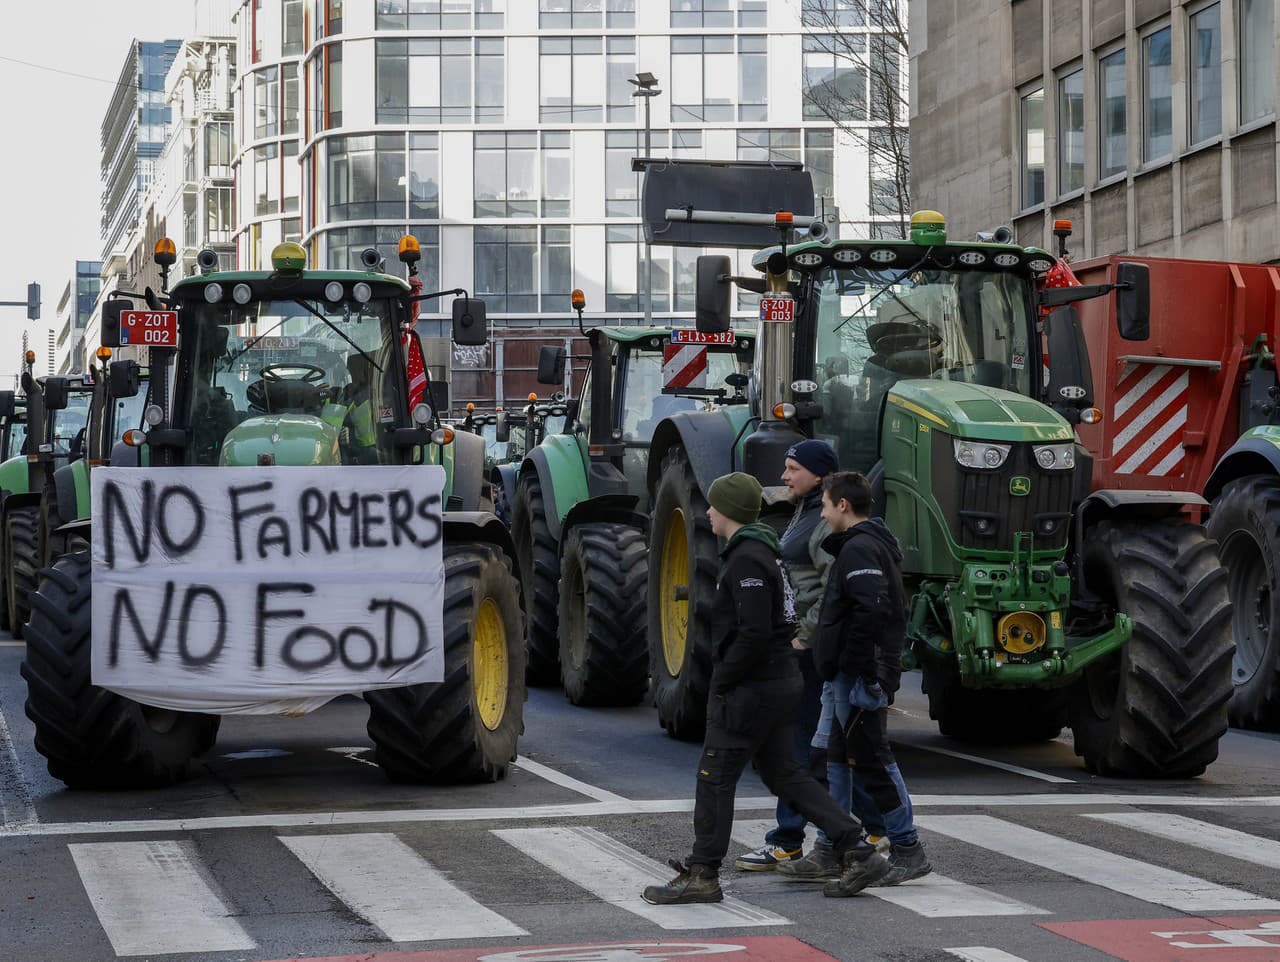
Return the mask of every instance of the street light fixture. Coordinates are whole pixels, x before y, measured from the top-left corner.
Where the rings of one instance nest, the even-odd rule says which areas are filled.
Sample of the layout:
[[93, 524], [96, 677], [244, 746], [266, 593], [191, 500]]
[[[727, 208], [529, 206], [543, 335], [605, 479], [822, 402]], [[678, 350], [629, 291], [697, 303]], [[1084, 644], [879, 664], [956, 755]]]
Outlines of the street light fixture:
[[[645, 127], [644, 150], [644, 160], [648, 161], [651, 155], [651, 99], [663, 93], [658, 87], [659, 80], [650, 72], [638, 72], [634, 78], [628, 78], [628, 82], [637, 88], [631, 96], [642, 98], [644, 103], [644, 123]], [[652, 325], [652, 260], [650, 244], [646, 241], [645, 245], [644, 298], [644, 322], [647, 327]]]

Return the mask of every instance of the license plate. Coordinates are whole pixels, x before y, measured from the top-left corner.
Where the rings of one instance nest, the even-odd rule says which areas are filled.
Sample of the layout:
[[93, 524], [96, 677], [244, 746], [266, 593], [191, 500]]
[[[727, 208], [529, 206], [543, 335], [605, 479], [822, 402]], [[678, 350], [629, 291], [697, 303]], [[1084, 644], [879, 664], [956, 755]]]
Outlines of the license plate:
[[178, 342], [178, 314], [174, 311], [152, 311], [131, 310], [120, 313], [120, 345], [151, 347], [176, 347]]
[[715, 333], [705, 333], [694, 330], [679, 329], [671, 331], [671, 344], [701, 344], [734, 345], [736, 336], [733, 330]]
[[765, 295], [760, 298], [760, 321], [765, 322], [794, 322], [795, 316], [795, 300], [789, 296], [784, 297]]

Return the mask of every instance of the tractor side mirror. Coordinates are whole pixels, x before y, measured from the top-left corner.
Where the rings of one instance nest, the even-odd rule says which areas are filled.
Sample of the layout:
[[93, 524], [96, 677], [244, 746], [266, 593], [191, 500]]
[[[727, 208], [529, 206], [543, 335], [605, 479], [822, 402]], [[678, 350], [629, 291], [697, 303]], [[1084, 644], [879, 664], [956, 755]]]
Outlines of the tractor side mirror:
[[446, 382], [435, 380], [430, 382], [430, 391], [431, 403], [440, 417], [444, 418], [448, 416], [451, 402], [450, 393], [450, 385]]
[[452, 337], [455, 344], [467, 346], [477, 346], [486, 344], [488, 340], [488, 333], [485, 303], [482, 299], [470, 298], [456, 298], [452, 305]]
[[507, 413], [504, 411], [497, 413], [495, 420], [495, 442], [501, 444], [507, 444], [510, 440], [510, 426], [507, 419]]
[[45, 379], [42, 390], [44, 408], [49, 411], [56, 410], [62, 410], [67, 407], [69, 396], [68, 379], [64, 377], [50, 376]]
[[540, 348], [537, 373], [537, 382], [541, 384], [562, 386], [564, 382], [564, 375], [566, 363], [566, 350], [563, 346], [545, 345]]
[[699, 333], [721, 333], [730, 330], [731, 283], [728, 279], [731, 273], [730, 257], [722, 255], [701, 255], [696, 260], [695, 328]]
[[1093, 392], [1092, 377], [1084, 334], [1078, 313], [1073, 306], [1065, 306], [1050, 313], [1046, 320], [1050, 373], [1047, 391], [1049, 404], [1072, 423], [1079, 423], [1081, 410], [1093, 406]]
[[16, 396], [14, 391], [0, 391], [0, 419], [9, 419], [14, 416], [16, 408]]
[[140, 389], [140, 366], [136, 360], [128, 359], [122, 359], [111, 363], [109, 370], [109, 394], [114, 399], [132, 398], [138, 394]]
[[1146, 265], [1129, 262], [1121, 262], [1117, 266], [1116, 314], [1118, 330], [1124, 340], [1143, 341], [1150, 338], [1150, 299], [1149, 270]]
[[110, 299], [104, 302], [101, 319], [101, 346], [115, 348], [120, 346], [120, 316], [123, 311], [132, 310], [134, 306], [132, 301], [125, 299]]

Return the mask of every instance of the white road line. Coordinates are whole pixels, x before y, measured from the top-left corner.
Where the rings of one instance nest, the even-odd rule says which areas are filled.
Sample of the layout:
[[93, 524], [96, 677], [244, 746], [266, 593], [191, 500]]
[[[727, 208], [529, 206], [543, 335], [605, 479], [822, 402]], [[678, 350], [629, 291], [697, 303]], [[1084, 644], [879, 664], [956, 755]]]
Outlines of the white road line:
[[732, 840], [748, 848], [753, 850], [765, 844], [765, 836], [768, 832], [777, 827], [776, 819], [735, 819], [731, 834]]
[[0, 647], [25, 648], [26, 646], [25, 641], [15, 640], [5, 640], [0, 642]]
[[977, 946], [950, 948], [943, 950], [966, 962], [1025, 962], [1025, 960], [997, 948]]
[[925, 816], [915, 819], [919, 826], [1134, 898], [1188, 913], [1280, 909], [1280, 902], [1190, 876], [985, 815]]
[[590, 828], [533, 828], [495, 830], [494, 834], [532, 858], [590, 892], [601, 900], [647, 920], [667, 930], [680, 930], [769, 926], [790, 924], [787, 918], [731, 898], [719, 903], [655, 906], [643, 901], [641, 893], [646, 885], [665, 883], [674, 875], [674, 871], [607, 836]]
[[256, 943], [232, 916], [232, 912], [213, 889], [190, 842], [161, 841], [73, 844], [68, 846], [94, 910], [117, 955], [126, 956], [247, 950], [256, 948]]
[[931, 752], [1002, 770], [1041, 781], [1058, 784], [1076, 784], [1072, 779], [1056, 776], [996, 760], [959, 752], [941, 747], [896, 739], [892, 739], [894, 743], [915, 749]]
[[1208, 822], [1174, 814], [1138, 812], [1124, 813], [1086, 814], [1086, 817], [1132, 829], [1147, 834], [1187, 844], [1201, 850], [1215, 852], [1273, 869], [1280, 869], [1280, 841], [1256, 836]]
[[513, 763], [516, 768], [521, 769], [555, 784], [599, 801], [614, 802], [623, 802], [627, 800], [619, 795], [583, 782], [540, 763], [524, 757], [520, 757]]
[[529, 933], [470, 897], [400, 839], [386, 832], [342, 835], [278, 836], [279, 840], [332, 892], [353, 911], [373, 924], [393, 942], [521, 936]]
[[867, 888], [865, 893], [929, 918], [942, 918], [1040, 915], [1053, 914], [1046, 910], [980, 887], [964, 883], [933, 873], [922, 878], [897, 886]]
[[7, 761], [11, 774], [0, 783], [0, 831], [19, 830], [37, 825], [39, 820], [33, 803], [29, 786], [10, 734], [4, 714], [0, 710], [0, 755]]
[[[456, 809], [423, 809], [251, 814], [164, 819], [144, 819], [67, 822], [46, 822], [0, 827], [0, 837], [102, 835], [160, 832], [187, 832], [250, 828], [319, 827], [384, 824], [565, 819], [693, 812], [693, 798], [574, 803], [519, 807], [487, 807]], [[1126, 806], [1164, 808], [1280, 808], [1280, 795], [1209, 797], [1177, 795], [1141, 795], [1090, 793], [1007, 795], [912, 795], [914, 808], [1082, 808]], [[739, 797], [735, 803], [737, 812], [774, 812], [776, 797]]]

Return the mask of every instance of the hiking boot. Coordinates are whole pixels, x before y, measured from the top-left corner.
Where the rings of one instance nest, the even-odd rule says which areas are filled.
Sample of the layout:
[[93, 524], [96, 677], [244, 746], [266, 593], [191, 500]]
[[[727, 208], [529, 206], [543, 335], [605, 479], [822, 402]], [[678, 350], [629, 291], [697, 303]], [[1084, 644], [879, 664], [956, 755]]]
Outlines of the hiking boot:
[[735, 858], [735, 868], [746, 871], [773, 871], [780, 863], [792, 860], [799, 860], [802, 854], [802, 848], [788, 849], [770, 844], [766, 844], [760, 848]]
[[872, 884], [878, 886], [895, 886], [907, 881], [925, 876], [932, 871], [932, 866], [928, 859], [921, 843], [918, 841], [910, 845], [894, 846], [888, 858], [889, 870], [882, 878]]
[[648, 903], [658, 905], [674, 905], [696, 903], [720, 902], [724, 897], [718, 879], [718, 871], [708, 865], [696, 864], [687, 867], [675, 860], [669, 860], [668, 864], [679, 873], [665, 885], [652, 885], [645, 888], [641, 897]]
[[808, 856], [800, 859], [783, 861], [776, 866], [777, 874], [790, 880], [809, 882], [822, 882], [838, 880], [841, 876], [841, 862], [830, 844], [818, 842]]
[[891, 842], [887, 836], [879, 835], [872, 835], [868, 837], [868, 842], [879, 852], [886, 855], [891, 851]]
[[843, 870], [839, 880], [828, 882], [823, 888], [824, 897], [839, 898], [852, 897], [887, 874], [890, 868], [888, 860], [865, 841], [861, 841], [858, 845], [846, 852], [842, 860]]

